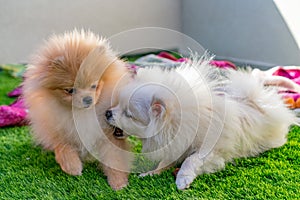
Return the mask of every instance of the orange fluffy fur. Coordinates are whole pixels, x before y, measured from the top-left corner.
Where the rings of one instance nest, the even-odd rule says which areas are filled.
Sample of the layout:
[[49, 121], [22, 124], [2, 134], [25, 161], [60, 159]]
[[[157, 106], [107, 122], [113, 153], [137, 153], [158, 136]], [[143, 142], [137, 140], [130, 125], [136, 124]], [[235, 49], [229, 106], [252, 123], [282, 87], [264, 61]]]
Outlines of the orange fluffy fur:
[[[110, 48], [107, 42], [90, 32], [80, 31], [75, 30], [61, 35], [53, 35], [37, 52], [32, 59], [25, 74], [24, 89], [24, 96], [25, 102], [29, 110], [29, 120], [31, 121], [32, 133], [36, 141], [46, 149], [54, 151], [56, 160], [59, 164], [62, 170], [71, 175], [81, 175], [82, 169], [82, 163], [88, 156], [90, 150], [100, 155], [104, 173], [107, 175], [109, 183], [113, 189], [120, 189], [128, 184], [129, 158], [116, 151], [115, 147], [126, 150], [128, 148], [126, 140], [118, 140], [113, 137], [113, 130], [106, 122], [104, 118], [104, 113], [108, 108], [112, 106], [111, 97], [113, 92], [121, 78], [127, 75], [127, 69], [122, 61], [116, 57], [115, 53]], [[80, 123], [85, 129], [84, 138], [79, 135], [75, 123]], [[93, 116], [97, 116], [95, 124]], [[74, 113], [77, 113], [74, 121]], [[96, 128], [100, 124], [101, 129]], [[92, 114], [96, 111], [96, 115]]]

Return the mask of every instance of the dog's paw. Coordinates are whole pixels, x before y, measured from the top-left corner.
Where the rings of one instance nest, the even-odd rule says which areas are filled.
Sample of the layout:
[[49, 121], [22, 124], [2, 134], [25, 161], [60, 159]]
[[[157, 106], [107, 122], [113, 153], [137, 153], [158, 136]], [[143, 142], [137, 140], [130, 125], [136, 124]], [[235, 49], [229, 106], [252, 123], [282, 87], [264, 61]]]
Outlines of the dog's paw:
[[107, 177], [108, 182], [112, 189], [115, 190], [119, 190], [127, 186], [128, 184], [128, 173], [126, 172], [116, 170], [106, 166], [104, 166], [103, 169], [104, 172]]
[[193, 176], [185, 176], [177, 175], [176, 182], [177, 187], [179, 190], [183, 190], [189, 188], [190, 184], [193, 182], [194, 178]]
[[59, 164], [61, 168], [65, 173], [76, 176], [76, 175], [80, 175], [82, 174], [82, 170], [83, 168], [82, 163], [76, 151], [74, 151], [70, 148], [65, 147], [67, 148], [57, 149], [55, 151], [55, 158], [56, 160]]
[[128, 185], [128, 178], [126, 177], [119, 177], [118, 179], [110, 180], [108, 180], [109, 184], [113, 190], [120, 190]]
[[82, 164], [79, 158], [77, 159], [73, 159], [69, 161], [66, 162], [66, 161], [59, 163], [61, 167], [62, 170], [68, 174], [75, 176], [83, 174], [82, 173], [82, 168], [83, 170]]
[[65, 166], [61, 165], [62, 170], [68, 174], [75, 176], [83, 175], [82, 174], [82, 165], [81, 163], [76, 166]]

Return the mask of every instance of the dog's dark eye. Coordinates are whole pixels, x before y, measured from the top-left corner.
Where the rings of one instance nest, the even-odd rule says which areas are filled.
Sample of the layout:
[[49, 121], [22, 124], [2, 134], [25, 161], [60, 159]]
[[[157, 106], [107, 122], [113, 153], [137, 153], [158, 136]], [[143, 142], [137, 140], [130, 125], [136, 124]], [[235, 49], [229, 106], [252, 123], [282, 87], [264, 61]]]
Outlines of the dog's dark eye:
[[76, 88], [68, 88], [64, 89], [65, 92], [69, 94], [74, 94], [76, 90], [74, 89]]
[[93, 89], [94, 89], [98, 86], [95, 84], [90, 87]]
[[125, 110], [124, 113], [124, 115], [128, 118], [132, 118], [133, 117], [129, 112]]

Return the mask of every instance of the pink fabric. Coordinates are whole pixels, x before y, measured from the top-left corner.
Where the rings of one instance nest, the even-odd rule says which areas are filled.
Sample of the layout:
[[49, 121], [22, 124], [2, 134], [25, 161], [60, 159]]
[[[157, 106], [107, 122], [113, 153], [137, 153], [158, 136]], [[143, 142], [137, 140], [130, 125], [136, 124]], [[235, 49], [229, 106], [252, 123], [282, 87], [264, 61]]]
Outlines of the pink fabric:
[[281, 93], [283, 98], [287, 99], [285, 98], [292, 98], [296, 103], [297, 99], [299, 99], [300, 98], [300, 94], [298, 93], [292, 93], [284, 92], [286, 93]]
[[7, 94], [10, 97], [18, 97], [12, 104], [8, 105], [4, 105], [0, 106], [0, 127], [11, 126], [20, 126], [27, 125], [28, 123], [28, 121], [26, 119], [27, 115], [27, 111], [24, 105], [23, 98], [21, 97], [22, 91], [21, 85], [12, 91]]
[[23, 99], [19, 98], [16, 101], [9, 105], [4, 105], [0, 106], [0, 127], [11, 126], [20, 126], [27, 125], [28, 123], [27, 119], [26, 121], [27, 111], [24, 106]]
[[137, 71], [139, 67], [135, 65], [129, 64], [128, 63], [127, 67], [129, 70], [130, 71], [134, 74], [137, 74]]
[[[279, 76], [284, 77], [291, 80], [295, 83], [299, 85], [300, 85], [300, 68], [298, 67], [293, 68], [287, 67], [289, 68], [279, 67], [277, 70], [272, 73], [272, 76]], [[295, 103], [300, 97], [300, 93], [293, 91], [288, 90], [286, 91], [281, 91], [282, 97], [285, 99], [291, 99], [294, 101], [294, 105], [291, 105], [292, 108], [297, 108], [300, 106], [296, 103]]]
[[[221, 60], [213, 60], [209, 63], [212, 65], [220, 68], [231, 68], [236, 70], [237, 68], [235, 64], [229, 61]], [[178, 62], [186, 62], [190, 60], [187, 58], [181, 58], [177, 59], [176, 57], [171, 54], [167, 52], [161, 52], [157, 55], [160, 57], [165, 58]]]
[[24, 103], [24, 101], [22, 97], [19, 97], [18, 99], [13, 102], [13, 103], [9, 105], [11, 107], [23, 109], [26, 109]]
[[180, 58], [176, 61], [179, 62], [188, 62], [190, 60], [187, 58]]
[[300, 69], [298, 68], [292, 69], [288, 69], [280, 68], [274, 72], [273, 73], [272, 75], [277, 76], [282, 76], [292, 80], [299, 85], [300, 85]]
[[177, 62], [186, 62], [191, 61], [187, 58], [182, 57], [177, 59], [175, 56], [167, 52], [161, 52], [156, 56], [163, 58], [164, 58]]
[[7, 94], [9, 97], [17, 97], [21, 95], [22, 93], [22, 87], [20, 86], [16, 88], [12, 91]]
[[220, 68], [226, 68], [224, 69], [228, 68], [231, 68], [236, 70], [237, 68], [232, 62], [228, 61], [216, 60], [212, 60], [210, 63], [210, 64]]
[[164, 58], [170, 59], [168, 60], [178, 61], [178, 59], [176, 57], [171, 54], [167, 52], [160, 52], [157, 56]]

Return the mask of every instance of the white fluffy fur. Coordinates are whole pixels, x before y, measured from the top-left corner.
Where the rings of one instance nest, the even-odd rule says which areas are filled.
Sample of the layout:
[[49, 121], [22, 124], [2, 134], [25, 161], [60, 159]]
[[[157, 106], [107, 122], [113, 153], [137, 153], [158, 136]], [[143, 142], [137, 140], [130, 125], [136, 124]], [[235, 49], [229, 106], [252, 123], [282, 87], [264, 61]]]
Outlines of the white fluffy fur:
[[253, 156], [273, 148], [279, 147], [285, 144], [290, 125], [295, 123], [295, 116], [284, 104], [281, 98], [274, 89], [264, 87], [264, 85], [248, 71], [239, 71], [218, 69], [209, 65], [209, 59], [201, 59], [190, 64], [185, 64], [174, 70], [166, 70], [156, 67], [148, 68], [139, 70], [134, 80], [121, 91], [119, 104], [111, 109], [112, 117], [108, 119], [110, 123], [117, 126], [126, 132], [143, 138], [143, 152], [147, 152], [150, 158], [161, 161], [157, 169], [146, 174], [158, 173], [163, 169], [178, 161], [184, 161], [177, 176], [176, 181], [178, 189], [186, 189], [197, 176], [203, 173], [210, 173], [224, 168], [225, 164], [235, 158]]

